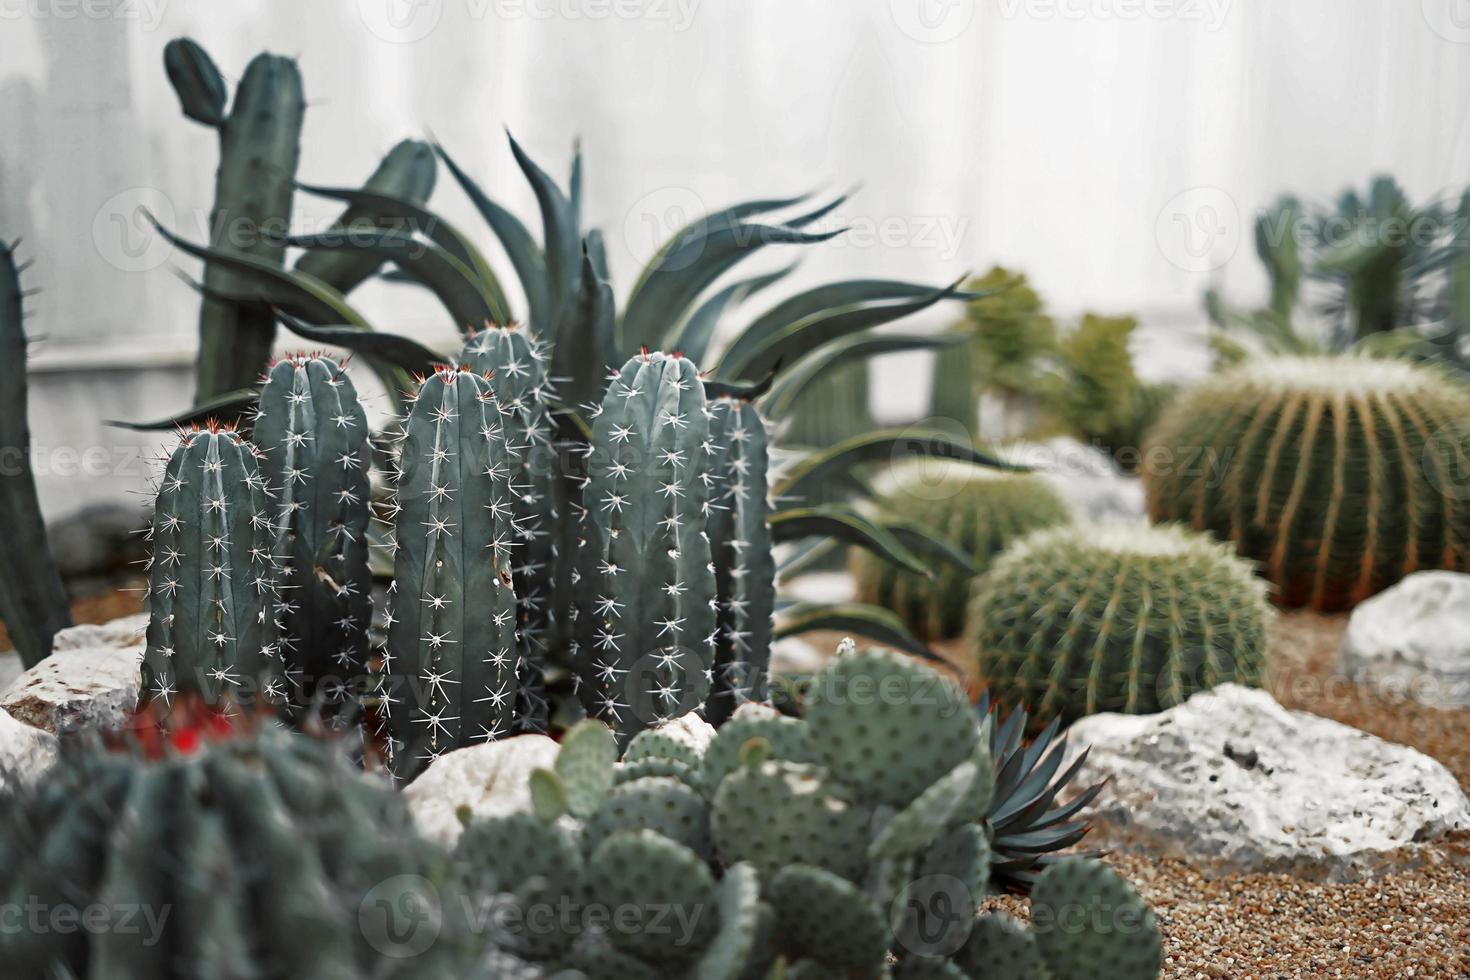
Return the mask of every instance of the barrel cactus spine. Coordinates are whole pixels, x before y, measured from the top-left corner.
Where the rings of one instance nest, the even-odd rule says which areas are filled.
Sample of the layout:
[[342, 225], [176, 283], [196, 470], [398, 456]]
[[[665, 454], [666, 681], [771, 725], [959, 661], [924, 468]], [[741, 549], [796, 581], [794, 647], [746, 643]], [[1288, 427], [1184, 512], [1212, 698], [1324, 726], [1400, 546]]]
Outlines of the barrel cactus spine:
[[273, 702], [286, 697], [273, 611], [277, 593], [277, 565], [273, 555], [274, 532], [266, 482], [259, 469], [259, 451], [232, 428], [211, 423], [185, 431], [168, 461], [159, 489], [149, 536], [152, 548], [147, 593], [149, 620], [143, 670], [145, 697], [167, 704], [179, 693], [198, 692], [211, 704], [233, 701], [248, 702], [261, 694]]
[[766, 426], [755, 405], [748, 400], [726, 396], [710, 404], [710, 431], [706, 449], [708, 471], [703, 476], [709, 491], [706, 527], [716, 576], [717, 628], [713, 681], [705, 718], [718, 726], [743, 702], [766, 700], [775, 593], [775, 570], [768, 514], [768, 442]]
[[[282, 265], [290, 220], [305, 107], [301, 74], [294, 59], [262, 53], [248, 64], [226, 112], [227, 93], [221, 73], [204, 49], [191, 39], [179, 38], [165, 45], [164, 66], [186, 116], [219, 132], [220, 152], [210, 224], [210, 245], [231, 253]], [[250, 386], [268, 360], [275, 331], [275, 313], [266, 305], [248, 298], [256, 292], [233, 271], [212, 262], [206, 266], [201, 311], [196, 401], [203, 402], [223, 393]]]
[[1241, 555], [1259, 563], [1279, 604], [1329, 611], [1346, 609], [1419, 569], [1470, 570], [1470, 497], [1463, 482], [1470, 469], [1470, 390], [1431, 367], [1402, 361], [1340, 356], [1272, 358], [1247, 362], [1179, 397], [1151, 433], [1142, 462], [1149, 509], [1154, 520], [1183, 522], [1231, 542]]
[[274, 555], [281, 568], [276, 612], [282, 658], [293, 697], [335, 706], [350, 701], [366, 671], [372, 599], [366, 536], [370, 503], [368, 424], [355, 387], [341, 365], [326, 356], [298, 354], [277, 361], [266, 374], [253, 429], [253, 441], [261, 449], [260, 470], [272, 495]]
[[388, 637], [379, 684], [391, 770], [406, 779], [444, 751], [510, 734], [514, 725], [520, 655], [516, 640], [516, 605], [511, 568], [513, 510], [509, 485], [510, 464], [501, 409], [488, 380], [466, 368], [443, 368], [424, 380], [403, 423], [395, 483], [397, 532], [394, 541], [394, 582], [389, 594]]
[[682, 355], [643, 352], [627, 361], [612, 380], [596, 414], [583, 499], [583, 535], [578, 562], [578, 609], [574, 655], [581, 668], [578, 691], [589, 714], [608, 721], [625, 738], [654, 721], [688, 712], [704, 703], [711, 686], [716, 630], [716, 583], [705, 524], [710, 492], [704, 481], [710, 416], [697, 366]]
[[884, 520], [905, 521], [950, 541], [974, 561], [975, 574], [951, 562], [936, 563], [931, 579], [905, 571], [860, 549], [854, 549], [850, 564], [861, 600], [893, 609], [922, 641], [949, 639], [963, 634], [973, 578], [984, 572], [1006, 545], [1032, 531], [1065, 523], [1071, 518], [1066, 502], [1042, 478], [941, 461], [901, 464], [888, 472], [879, 487], [875, 510]]
[[1271, 614], [1264, 583], [1229, 548], [1205, 536], [1174, 525], [1105, 524], [1096, 526], [1066, 526], [1037, 531], [1012, 545], [976, 583], [969, 634], [992, 698], [1008, 708], [1025, 707], [1036, 726], [1060, 716], [1064, 721], [1099, 712], [1150, 713], [1179, 704], [1194, 693], [1227, 681], [1256, 686], [1265, 680], [1267, 629]]

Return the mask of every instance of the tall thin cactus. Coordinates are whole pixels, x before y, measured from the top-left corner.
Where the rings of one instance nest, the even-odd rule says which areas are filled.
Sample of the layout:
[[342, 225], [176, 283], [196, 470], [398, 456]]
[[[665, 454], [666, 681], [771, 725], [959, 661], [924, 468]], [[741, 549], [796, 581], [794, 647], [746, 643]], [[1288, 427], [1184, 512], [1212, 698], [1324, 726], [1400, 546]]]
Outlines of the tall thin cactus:
[[24, 664], [31, 667], [49, 654], [54, 633], [72, 624], [66, 593], [49, 548], [30, 463], [30, 433], [28, 424], [26, 362], [27, 340], [23, 323], [23, 292], [12, 246], [0, 241], [0, 449], [4, 465], [0, 465], [0, 533], [10, 552], [0, 566], [0, 615]]
[[281, 563], [280, 600], [277, 609], [282, 657], [294, 695], [341, 704], [366, 670], [371, 591], [366, 538], [370, 497], [367, 419], [352, 382], [338, 363], [324, 356], [298, 355], [280, 360], [270, 368], [261, 396], [253, 436], [262, 453], [260, 470], [272, 494], [274, 557]]
[[265, 479], [258, 469], [258, 450], [234, 430], [213, 423], [186, 431], [170, 457], [158, 493], [150, 536], [152, 543], [148, 597], [150, 615], [143, 678], [145, 696], [168, 705], [177, 693], [200, 693], [208, 703], [253, 701], [260, 693], [273, 702], [286, 697], [272, 612], [277, 570], [272, 554], [273, 532]]
[[765, 700], [775, 597], [775, 572], [767, 496], [768, 449], [766, 427], [755, 406], [748, 400], [724, 397], [711, 402], [710, 435], [706, 457], [708, 462], [709, 512], [706, 528], [715, 567], [718, 627], [712, 692], [705, 712], [710, 723], [721, 724], [742, 702]]
[[397, 528], [388, 640], [381, 681], [390, 763], [395, 774], [406, 778], [444, 751], [509, 734], [514, 726], [520, 657], [516, 641], [516, 605], [511, 568], [514, 511], [509, 484], [510, 467], [502, 411], [489, 380], [465, 368], [442, 368], [426, 379], [413, 400], [397, 453], [396, 496]]
[[584, 496], [585, 518], [578, 588], [577, 659], [582, 668], [580, 691], [586, 710], [628, 736], [658, 720], [691, 711], [706, 701], [714, 665], [716, 584], [708, 537], [703, 533], [710, 493], [703, 478], [708, 464], [710, 412], [697, 366], [679, 354], [643, 353], [628, 360], [612, 380], [596, 417]]

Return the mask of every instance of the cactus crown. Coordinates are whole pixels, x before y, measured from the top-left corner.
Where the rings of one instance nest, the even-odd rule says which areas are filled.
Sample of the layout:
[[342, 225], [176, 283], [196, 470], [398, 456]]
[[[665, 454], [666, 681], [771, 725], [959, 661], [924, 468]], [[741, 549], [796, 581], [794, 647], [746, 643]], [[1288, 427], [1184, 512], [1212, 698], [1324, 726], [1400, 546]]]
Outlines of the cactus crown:
[[1265, 585], [1225, 546], [1179, 527], [1107, 526], [1045, 529], [1020, 540], [977, 582], [971, 617], [971, 635], [979, 656], [980, 670], [996, 700], [1009, 707], [1025, 707], [1039, 724], [1058, 716], [1069, 720], [1099, 711], [1154, 712], [1186, 700], [1190, 694], [1226, 681], [1255, 684], [1263, 680], [1268, 612]]
[[[787, 975], [876, 976], [893, 955], [904, 975], [985, 976], [1011, 956], [1045, 964], [1060, 977], [1088, 977], [1101, 958], [1113, 976], [1147, 978], [1158, 973], [1160, 940], [1150, 913], [1129, 886], [1103, 866], [1072, 857], [1039, 876], [1033, 903], [1109, 901], [1135, 912], [1141, 928], [1128, 934], [1063, 935], [1049, 930], [1028, 934], [1005, 916], [973, 917], [989, 888], [992, 857], [983, 820], [991, 800], [995, 764], [961, 690], [931, 670], [894, 653], [858, 652], [848, 640], [837, 660], [816, 677], [806, 720], [788, 718], [758, 704], [741, 706], [705, 747], [673, 728], [646, 729], [630, 742], [619, 767], [614, 734], [594, 720], [570, 730], [554, 766], [531, 777], [536, 811], [469, 822], [454, 856], [470, 890], [490, 890], [523, 913], [516, 921], [544, 921], [540, 911], [570, 902], [595, 907], [674, 911], [689, 927], [676, 933], [647, 919], [603, 932], [562, 916], [557, 929], [516, 929], [504, 939], [509, 950], [554, 970], [573, 967], [594, 976], [761, 977], [780, 961]], [[918, 909], [943, 915], [940, 929], [918, 919]], [[996, 931], [1009, 937], [1007, 950], [993, 948]]]
[[1151, 515], [1157, 520], [1182, 522], [1233, 542], [1239, 554], [1260, 563], [1280, 605], [1332, 610], [1347, 608], [1420, 568], [1470, 568], [1470, 504], [1455, 482], [1470, 464], [1462, 427], [1470, 412], [1470, 391], [1432, 368], [1407, 362], [1340, 356], [1251, 360], [1179, 397], [1152, 432], [1145, 450], [1145, 485]]

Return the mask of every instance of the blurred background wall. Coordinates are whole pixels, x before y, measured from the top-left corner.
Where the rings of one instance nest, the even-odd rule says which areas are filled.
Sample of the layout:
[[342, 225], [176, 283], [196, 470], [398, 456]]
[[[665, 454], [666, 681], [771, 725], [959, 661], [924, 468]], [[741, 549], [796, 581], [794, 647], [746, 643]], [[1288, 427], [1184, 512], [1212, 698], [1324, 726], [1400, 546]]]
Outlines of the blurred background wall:
[[[52, 518], [146, 485], [157, 441], [103, 428], [98, 419], [163, 417], [190, 402], [196, 298], [171, 270], [199, 271], [145, 229], [140, 206], [202, 240], [217, 156], [215, 134], [182, 118], [161, 67], [162, 46], [175, 35], [195, 36], [231, 76], [262, 48], [299, 57], [310, 102], [300, 172], [307, 182], [358, 183], [398, 138], [433, 133], [502, 201], [529, 219], [535, 206], [504, 145], [508, 126], [545, 167], [564, 177], [575, 136], [587, 155], [587, 216], [607, 230], [615, 281], [624, 293], [657, 243], [692, 214], [750, 196], [861, 186], [839, 217], [849, 236], [808, 251], [788, 290], [834, 275], [894, 275], [938, 283], [1000, 262], [1025, 270], [1056, 312], [1135, 313], [1144, 321], [1133, 350], [1146, 377], [1202, 371], [1200, 292], [1216, 282], [1246, 301], [1265, 291], [1249, 238], [1254, 213], [1285, 189], [1320, 200], [1389, 171], [1419, 200], [1465, 185], [1470, 171], [1470, 1], [1456, 0], [662, 0], [0, 0], [0, 238], [24, 237], [34, 297], [33, 422], [43, 502]], [[452, 329], [435, 306], [405, 289], [375, 284], [356, 297], [380, 325], [442, 343]], [[919, 355], [880, 363], [871, 400], [880, 419], [922, 411], [927, 375]], [[452, 183], [442, 178], [431, 205], [490, 245], [490, 237]], [[335, 208], [299, 197], [302, 231], [322, 226]], [[936, 327], [959, 311], [932, 313]]]

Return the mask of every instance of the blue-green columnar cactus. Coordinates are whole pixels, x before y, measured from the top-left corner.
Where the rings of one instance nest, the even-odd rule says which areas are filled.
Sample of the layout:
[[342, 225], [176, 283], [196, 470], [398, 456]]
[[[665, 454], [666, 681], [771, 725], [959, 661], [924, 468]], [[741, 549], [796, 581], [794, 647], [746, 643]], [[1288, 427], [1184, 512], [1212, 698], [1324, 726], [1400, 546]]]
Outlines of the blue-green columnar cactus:
[[570, 482], [562, 472], [549, 403], [551, 388], [544, 356], [535, 341], [522, 329], [492, 325], [471, 335], [459, 355], [460, 363], [487, 378], [501, 408], [508, 462], [514, 537], [510, 558], [517, 601], [517, 635], [525, 657], [517, 720], [518, 730], [541, 731], [546, 729], [548, 705], [544, 693], [544, 665], [549, 652], [560, 636], [557, 611], [570, 603], [572, 562], [562, 558], [575, 553], [575, 522], [560, 520], [572, 510], [567, 502]]
[[465, 368], [442, 368], [426, 379], [414, 399], [397, 452], [395, 552], [387, 649], [383, 660], [380, 692], [387, 728], [389, 761], [395, 775], [407, 778], [440, 753], [477, 741], [498, 738], [513, 730], [520, 656], [516, 640], [516, 607], [511, 570], [513, 507], [509, 486], [510, 461], [501, 410], [489, 381]]
[[631, 358], [612, 381], [596, 415], [583, 500], [583, 537], [578, 565], [577, 659], [582, 668], [579, 691], [588, 712], [628, 736], [656, 720], [680, 715], [702, 704], [710, 690], [716, 629], [716, 583], [705, 525], [708, 503], [709, 409], [696, 365], [678, 354], [646, 353]]
[[[305, 110], [304, 92], [299, 68], [294, 59], [262, 53], [250, 61], [239, 81], [227, 112], [224, 78], [208, 54], [193, 40], [181, 38], [168, 42], [164, 52], [164, 66], [186, 116], [219, 132], [220, 151], [213, 208], [210, 215], [211, 245], [227, 255], [280, 268], [285, 254]], [[251, 386], [269, 357], [275, 330], [275, 313], [257, 298], [259, 289], [226, 264], [210, 262], [205, 268], [196, 399], [201, 404], [220, 394]]]
[[[1074, 856], [1052, 863], [1032, 891], [1033, 931], [1001, 914], [975, 915], [993, 886], [989, 820], [999, 780], [983, 729], [958, 686], [912, 659], [885, 652], [858, 653], [848, 642], [837, 660], [815, 677], [808, 718], [790, 718], [755, 703], [740, 706], [703, 751], [670, 729], [646, 729], [634, 738], [617, 766], [617, 736], [597, 720], [584, 721], [568, 732], [554, 766], [531, 775], [535, 811], [469, 821], [454, 855], [462, 886], [505, 912], [504, 948], [540, 967], [539, 977], [574, 968], [587, 976], [732, 980], [791, 977], [1024, 978], [1031, 980], [1148, 979], [1161, 970], [1161, 939], [1153, 916], [1134, 890], [1106, 865]], [[596, 916], [558, 915], [564, 909], [621, 910], [625, 918], [604, 928]], [[1106, 910], [1104, 918], [1061, 918], [1068, 906]], [[999, 805], [1023, 803], [1035, 785]]]
[[75, 744], [39, 784], [0, 792], [0, 901], [89, 916], [106, 909], [106, 927], [0, 930], [0, 956], [7, 977], [106, 977], [110, 980], [194, 980], [201, 977], [324, 978], [454, 976], [470, 948], [463, 933], [446, 917], [432, 945], [415, 945], [411, 918], [393, 912], [453, 905], [446, 853], [418, 837], [403, 797], [364, 777], [333, 746], [274, 728], [238, 733], [217, 713], [199, 716], [180, 703], [166, 742], [147, 729], [115, 751]]
[[169, 459], [157, 496], [150, 535], [152, 546], [148, 592], [149, 620], [144, 668], [144, 695], [167, 704], [178, 694], [197, 691], [212, 705], [225, 701], [253, 702], [259, 694], [276, 703], [286, 697], [273, 611], [277, 594], [274, 531], [266, 481], [259, 469], [258, 450], [231, 428], [210, 424], [186, 431]]
[[252, 439], [261, 451], [260, 471], [271, 494], [274, 540], [271, 552], [281, 567], [276, 615], [286, 679], [294, 697], [337, 705], [347, 701], [366, 671], [371, 594], [367, 547], [370, 493], [367, 419], [352, 382], [338, 363], [324, 356], [297, 355], [280, 360], [271, 367], [261, 394]]
[[766, 428], [754, 403], [726, 396], [711, 403], [708, 461], [709, 512], [706, 527], [716, 575], [718, 628], [712, 689], [706, 709], [706, 719], [717, 726], [743, 702], [766, 700], [775, 588], [775, 575], [767, 493], [768, 448]]

